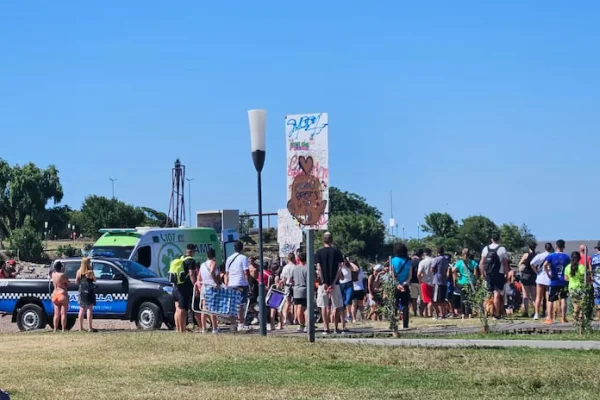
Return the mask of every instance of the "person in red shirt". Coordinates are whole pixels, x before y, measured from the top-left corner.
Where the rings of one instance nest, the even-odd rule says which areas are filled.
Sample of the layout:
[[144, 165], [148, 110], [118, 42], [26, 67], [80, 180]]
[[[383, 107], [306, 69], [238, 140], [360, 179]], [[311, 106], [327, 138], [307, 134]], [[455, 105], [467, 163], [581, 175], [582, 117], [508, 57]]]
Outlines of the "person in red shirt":
[[581, 264], [585, 264], [586, 269], [591, 269], [591, 256], [588, 255], [588, 250], [586, 245], [581, 244], [579, 248], [580, 258], [581, 261], [585, 260], [585, 263], [582, 262]]

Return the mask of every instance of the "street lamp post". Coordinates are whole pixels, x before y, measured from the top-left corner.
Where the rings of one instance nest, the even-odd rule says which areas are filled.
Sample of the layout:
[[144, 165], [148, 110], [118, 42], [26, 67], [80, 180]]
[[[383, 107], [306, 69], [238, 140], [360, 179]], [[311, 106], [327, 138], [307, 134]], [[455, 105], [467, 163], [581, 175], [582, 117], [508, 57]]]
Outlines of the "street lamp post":
[[259, 295], [258, 299], [259, 303], [259, 312], [260, 334], [265, 337], [267, 333], [266, 324], [265, 288], [263, 277], [264, 260], [263, 259], [263, 242], [262, 219], [262, 190], [261, 173], [264, 165], [266, 153], [266, 110], [248, 110], [251, 139], [251, 147], [253, 163], [257, 172], [258, 194], [258, 212], [259, 246]]
[[119, 180], [116, 178], [109, 178], [109, 179], [112, 183], [112, 197], [114, 200], [115, 196], [115, 181]]
[[48, 249], [48, 224], [47, 220], [44, 224], [45, 228], [44, 232], [46, 244], [46, 249]]
[[189, 220], [190, 228], [192, 225], [192, 219], [191, 192], [191, 182], [195, 180], [195, 178], [186, 178], [186, 181], [188, 181], [188, 198], [189, 216]]

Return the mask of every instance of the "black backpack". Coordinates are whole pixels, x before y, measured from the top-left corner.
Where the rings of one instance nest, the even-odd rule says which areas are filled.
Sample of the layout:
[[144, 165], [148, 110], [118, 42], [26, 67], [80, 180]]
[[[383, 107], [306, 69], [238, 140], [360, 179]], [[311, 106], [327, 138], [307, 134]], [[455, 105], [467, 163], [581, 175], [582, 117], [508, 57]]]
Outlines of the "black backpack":
[[501, 266], [501, 262], [500, 258], [498, 254], [499, 246], [492, 250], [488, 245], [487, 250], [487, 254], [485, 260], [485, 269], [486, 275], [496, 275], [500, 273]]

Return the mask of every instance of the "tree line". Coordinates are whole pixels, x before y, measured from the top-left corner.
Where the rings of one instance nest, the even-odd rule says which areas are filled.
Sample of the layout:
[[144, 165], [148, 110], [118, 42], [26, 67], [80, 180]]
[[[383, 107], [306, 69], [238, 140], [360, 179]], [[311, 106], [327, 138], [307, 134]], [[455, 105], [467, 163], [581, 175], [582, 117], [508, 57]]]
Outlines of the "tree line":
[[[98, 230], [102, 228], [133, 228], [137, 226], [172, 226], [166, 214], [151, 208], [130, 205], [118, 200], [95, 195], [87, 196], [79, 210], [61, 204], [63, 192], [57, 168], [52, 164], [44, 170], [32, 163], [11, 166], [0, 158], [0, 239], [8, 239], [8, 248], [18, 250], [22, 258], [38, 258], [43, 250], [42, 242], [46, 231], [49, 239], [67, 239], [74, 232], [92, 239], [99, 237]], [[359, 259], [372, 261], [377, 258], [382, 259], [391, 254], [393, 245], [398, 239], [387, 235], [382, 213], [357, 194], [330, 187], [329, 193], [330, 209], [328, 228], [334, 235], [337, 246], [347, 255]], [[422, 231], [427, 234], [424, 238], [412, 238], [405, 241], [409, 249], [443, 246], [449, 252], [458, 251], [464, 246], [479, 252], [488, 242], [492, 232], [500, 232], [503, 244], [509, 251], [519, 251], [536, 239], [525, 225], [505, 224], [499, 226], [485, 216], [470, 216], [459, 222], [447, 213], [432, 213], [425, 216]], [[246, 235], [254, 225], [251, 218], [242, 218], [241, 233]]]

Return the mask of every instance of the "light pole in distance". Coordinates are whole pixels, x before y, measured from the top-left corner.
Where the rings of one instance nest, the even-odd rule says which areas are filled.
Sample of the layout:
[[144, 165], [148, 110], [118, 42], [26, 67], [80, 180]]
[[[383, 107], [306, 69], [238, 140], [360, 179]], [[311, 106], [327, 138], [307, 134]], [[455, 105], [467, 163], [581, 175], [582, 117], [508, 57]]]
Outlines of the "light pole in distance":
[[115, 199], [115, 181], [119, 180], [116, 178], [109, 178], [109, 179], [112, 183], [112, 198]]
[[259, 304], [259, 313], [260, 333], [263, 337], [267, 335], [266, 323], [265, 287], [263, 277], [264, 262], [263, 257], [263, 242], [262, 219], [262, 190], [261, 173], [264, 165], [266, 153], [266, 110], [248, 110], [251, 140], [251, 149], [253, 162], [257, 172], [258, 194], [258, 212], [259, 246], [259, 275], [261, 279], [259, 281], [259, 294], [258, 298]]
[[195, 178], [186, 178], [186, 180], [188, 183], [188, 198], [189, 216], [189, 220], [190, 228], [192, 225], [192, 219], [191, 192], [191, 182], [195, 180]]

